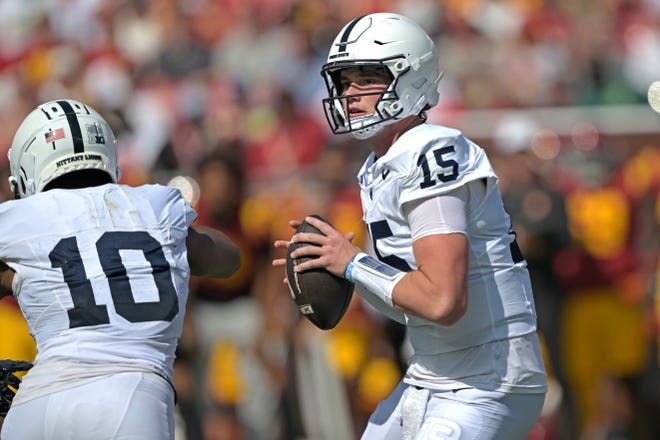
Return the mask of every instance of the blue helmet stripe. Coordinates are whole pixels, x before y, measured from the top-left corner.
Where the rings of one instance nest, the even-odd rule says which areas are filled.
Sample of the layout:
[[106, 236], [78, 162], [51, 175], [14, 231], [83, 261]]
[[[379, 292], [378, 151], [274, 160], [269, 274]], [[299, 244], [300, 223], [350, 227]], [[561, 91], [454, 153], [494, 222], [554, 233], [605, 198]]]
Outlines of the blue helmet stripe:
[[345, 30], [340, 40], [341, 44], [342, 43], [339, 47], [338, 51], [343, 53], [346, 49], [346, 44], [345, 44], [348, 40], [351, 32], [355, 26], [360, 20], [366, 16], [366, 14], [355, 19], [350, 23], [347, 25]]
[[74, 148], [74, 153], [80, 153], [84, 152], [84, 143], [81, 128], [77, 117], [75, 112], [70, 104], [66, 101], [57, 101], [57, 102], [63, 110], [67, 119], [72, 135], [73, 142]]

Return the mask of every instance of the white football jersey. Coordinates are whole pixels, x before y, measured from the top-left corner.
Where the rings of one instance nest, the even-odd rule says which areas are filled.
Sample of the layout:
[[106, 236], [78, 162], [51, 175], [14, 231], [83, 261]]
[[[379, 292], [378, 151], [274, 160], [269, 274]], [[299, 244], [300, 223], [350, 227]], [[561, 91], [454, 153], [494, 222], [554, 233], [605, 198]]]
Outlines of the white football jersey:
[[[177, 189], [158, 185], [146, 185], [134, 188], [125, 185], [109, 184], [98, 187], [72, 190], [52, 190], [25, 198], [0, 204], [0, 259], [15, 271], [13, 290], [37, 347], [36, 365], [25, 377], [23, 389], [48, 387], [48, 383], [57, 382], [57, 377], [73, 380], [84, 377], [90, 365], [101, 365], [108, 373], [125, 368], [155, 372], [171, 380], [176, 347], [182, 330], [190, 273], [185, 245], [188, 229], [198, 215]], [[46, 368], [64, 362], [70, 371]], [[99, 371], [88, 371], [92, 376]]]
[[[503, 206], [495, 174], [483, 150], [454, 129], [435, 125], [423, 124], [408, 131], [395, 142], [385, 155], [377, 159], [372, 152], [358, 174], [365, 221], [371, 238], [373, 252], [378, 259], [403, 271], [411, 271], [417, 268], [413, 252], [411, 230], [402, 209], [405, 203], [435, 197], [477, 180], [483, 181], [486, 189], [485, 197], [477, 203], [469, 201], [467, 205], [467, 234], [469, 243], [468, 307], [465, 315], [453, 326], [445, 326], [393, 309], [372, 295], [363, 295], [371, 304], [385, 314], [406, 324], [414, 355], [412, 362], [424, 364], [415, 371], [431, 375], [436, 367], [447, 375], [446, 379], [456, 379], [451, 375], [470, 374], [465, 367], [465, 356], [451, 359], [447, 355], [520, 336], [531, 335], [536, 338], [536, 314], [530, 281], [525, 262], [516, 244], [509, 217]], [[538, 386], [544, 386], [543, 367], [538, 364], [534, 367], [539, 369]], [[475, 368], [475, 375], [485, 373], [492, 365], [483, 365]], [[409, 382], [427, 385], [435, 379], [418, 378]], [[446, 358], [446, 366], [440, 367], [438, 354]], [[484, 363], [489, 363], [489, 357], [483, 357]]]

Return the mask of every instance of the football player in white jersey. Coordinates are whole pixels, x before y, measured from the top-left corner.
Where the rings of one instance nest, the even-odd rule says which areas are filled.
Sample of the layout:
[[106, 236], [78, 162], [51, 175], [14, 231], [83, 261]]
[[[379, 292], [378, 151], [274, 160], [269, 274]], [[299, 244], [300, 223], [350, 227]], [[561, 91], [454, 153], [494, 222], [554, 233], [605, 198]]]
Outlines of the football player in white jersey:
[[18, 129], [9, 152], [11, 186], [17, 199], [0, 204], [0, 296], [13, 295], [17, 300], [38, 348], [33, 368], [24, 377], [2, 427], [1, 440], [174, 439], [175, 392], [173, 386], [173, 363], [178, 340], [181, 335], [190, 274], [223, 278], [232, 275], [240, 265], [240, 251], [221, 231], [191, 225], [198, 215], [177, 189], [159, 185], [129, 186], [116, 183], [119, 177], [117, 140], [110, 127], [100, 114], [80, 101], [65, 99], [42, 104], [29, 114]]
[[[498, 188], [498, 180], [483, 150], [455, 129], [427, 123], [425, 112], [439, 102], [437, 85], [441, 77], [435, 44], [419, 25], [398, 14], [376, 13], [354, 19], [337, 34], [322, 72], [329, 94], [323, 101], [329, 125], [335, 134], [347, 133], [368, 143], [372, 150], [358, 175], [365, 222], [371, 238], [371, 254], [352, 245], [353, 232], [342, 234], [316, 218], [305, 218], [325, 234], [299, 233], [290, 239], [319, 245], [300, 247], [292, 257], [318, 256], [297, 266], [298, 272], [320, 267], [354, 282], [359, 295], [390, 318], [406, 325], [413, 352], [401, 384], [374, 410], [362, 439], [524, 439], [541, 413], [546, 389], [546, 376], [536, 330], [536, 313], [526, 263], [518, 248]], [[289, 240], [276, 240], [275, 247], [285, 249]], [[274, 266], [284, 266], [286, 260], [274, 259]], [[294, 229], [301, 221], [289, 222]]]

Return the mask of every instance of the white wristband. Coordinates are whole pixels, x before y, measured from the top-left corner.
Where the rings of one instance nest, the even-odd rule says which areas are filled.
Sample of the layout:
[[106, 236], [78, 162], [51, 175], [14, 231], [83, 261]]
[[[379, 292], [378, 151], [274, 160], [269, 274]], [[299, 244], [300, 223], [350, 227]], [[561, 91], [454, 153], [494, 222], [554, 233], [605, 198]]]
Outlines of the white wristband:
[[377, 296], [390, 306], [393, 306], [392, 296], [392, 292], [395, 286], [398, 282], [406, 273], [384, 263], [362, 252], [355, 255], [346, 268], [344, 276], [348, 280], [361, 285], [367, 290]]

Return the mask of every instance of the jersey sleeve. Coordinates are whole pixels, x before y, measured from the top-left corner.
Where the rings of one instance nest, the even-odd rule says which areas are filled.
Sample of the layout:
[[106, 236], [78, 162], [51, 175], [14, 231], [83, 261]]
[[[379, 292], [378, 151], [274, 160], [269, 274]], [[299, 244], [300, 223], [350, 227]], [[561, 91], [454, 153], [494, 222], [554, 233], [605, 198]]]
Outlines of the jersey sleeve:
[[43, 206], [36, 206], [32, 203], [28, 203], [24, 200], [19, 201], [8, 201], [0, 204], [0, 260], [7, 264], [14, 269], [16, 269], [15, 263], [24, 259], [23, 253], [18, 255], [13, 251], [17, 248], [24, 249], [27, 256], [32, 254], [31, 248], [38, 244], [40, 236], [44, 234], [48, 229], [43, 227], [44, 216], [40, 213], [43, 209], [50, 213], [53, 204], [46, 200]]
[[402, 179], [400, 190], [400, 201], [402, 205], [408, 202], [421, 200], [448, 193], [472, 181], [480, 179], [495, 180], [496, 178], [484, 151], [457, 131], [457, 135], [427, 139], [422, 142], [417, 141], [423, 146], [412, 150], [408, 158], [411, 172]]
[[15, 234], [11, 233], [17, 229], [16, 220], [18, 220], [14, 214], [13, 216], [14, 211], [10, 207], [12, 204], [11, 200], [6, 202], [0, 203], [0, 261], [4, 261], [3, 251], [7, 246], [9, 242]]
[[[435, 234], [461, 233], [468, 236], [467, 215], [466, 211], [469, 197], [469, 192], [466, 185], [441, 196], [412, 201], [402, 207], [402, 211], [410, 226], [412, 242], [424, 237]], [[478, 182], [468, 184], [473, 185]]]
[[156, 219], [159, 224], [167, 224], [174, 228], [187, 230], [197, 218], [197, 212], [183, 196], [179, 189], [171, 187], [159, 185], [145, 185], [139, 188], [142, 192], [142, 196], [148, 200], [156, 216]]

